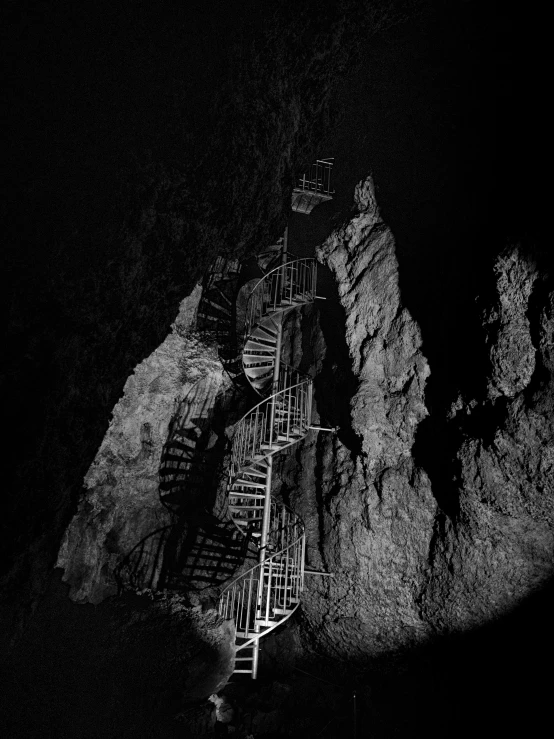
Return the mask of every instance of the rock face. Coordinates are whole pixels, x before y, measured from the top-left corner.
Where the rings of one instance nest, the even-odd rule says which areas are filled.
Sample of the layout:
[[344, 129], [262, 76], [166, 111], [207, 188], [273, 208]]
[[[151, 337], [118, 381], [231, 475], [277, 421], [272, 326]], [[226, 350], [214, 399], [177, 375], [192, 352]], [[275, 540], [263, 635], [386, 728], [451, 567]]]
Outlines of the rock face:
[[[429, 640], [435, 635], [463, 632], [501, 618], [548, 583], [554, 570], [552, 372], [553, 295], [549, 277], [521, 247], [511, 247], [499, 256], [494, 266], [494, 291], [483, 298], [483, 342], [487, 343], [491, 367], [482, 398], [459, 399], [449, 411], [448, 430], [455, 442], [452, 459], [444, 461], [451, 471], [456, 503], [448, 512], [442, 508], [440, 487], [414, 459], [414, 441], [427, 414], [423, 396], [430, 367], [422, 353], [420, 330], [402, 304], [393, 234], [381, 220], [370, 177], [355, 188], [356, 215], [319, 247], [318, 258], [330, 267], [337, 281], [339, 299], [345, 313], [345, 337], [354, 389], [350, 401], [350, 419], [343, 419], [337, 434], [307, 439], [298, 458], [283, 464], [284, 487], [307, 522], [309, 568], [331, 572], [335, 577], [308, 576], [297, 644], [353, 663], [387, 657]], [[336, 367], [322, 382], [318, 408], [324, 414], [331, 406], [325, 396], [340, 394], [343, 383]], [[326, 340], [321, 367], [337, 350]]]
[[[115, 407], [109, 429], [85, 478], [85, 492], [77, 513], [66, 531], [58, 557], [57, 566], [65, 569], [64, 580], [71, 585], [70, 597], [76, 601], [97, 603], [117, 592], [116, 572], [122, 561], [137, 548], [141, 548], [142, 583], [152, 586], [159, 575], [159, 565], [155, 552], [160, 543], [152, 533], [168, 529], [175, 520], [172, 510], [162, 504], [160, 497], [160, 476], [170, 470], [161, 470], [163, 451], [168, 442], [170, 425], [178, 418], [179, 428], [197, 433], [203, 419], [208, 426], [218, 396], [225, 392], [230, 383], [217, 356], [216, 349], [191, 332], [201, 291], [199, 287], [183, 303], [171, 333], [156, 351], [139, 365], [126, 383], [123, 396]], [[185, 461], [179, 467], [176, 461], [169, 461], [166, 466], [174, 465], [175, 475], [186, 475]], [[197, 436], [192, 436], [187, 442], [192, 445]]]
[[[303, 469], [316, 469], [317, 475], [308, 492], [311, 502], [303, 504], [310, 532], [319, 532], [319, 542], [308, 541], [308, 557], [315, 569], [332, 571], [334, 578], [308, 577], [308, 588], [303, 608], [306, 636], [320, 650], [355, 661], [419, 643], [429, 632], [419, 613], [418, 598], [426, 569], [437, 507], [426, 474], [415, 467], [410, 455], [418, 422], [425, 417], [424, 386], [430, 370], [420, 349], [421, 339], [417, 326], [401, 303], [393, 235], [382, 221], [375, 200], [372, 181], [370, 177], [356, 188], [355, 197], [358, 213], [346, 226], [333, 233], [320, 248], [317, 256], [331, 268], [338, 284], [339, 298], [346, 315], [346, 345], [357, 386], [350, 403], [351, 429], [341, 428], [336, 437], [325, 435], [307, 445], [302, 460]], [[326, 392], [337, 392], [333, 378]], [[320, 409], [325, 406], [323, 389]], [[312, 520], [314, 514], [319, 520], [315, 526]]]
[[458, 472], [459, 513], [453, 520], [446, 520], [440, 536], [436, 539], [431, 576], [423, 599], [425, 613], [437, 629], [467, 629], [505, 614], [549, 582], [554, 572], [554, 425], [552, 419], [552, 333], [554, 328], [551, 287], [548, 276], [539, 270], [532, 255], [517, 246], [506, 249], [497, 259], [494, 268], [495, 292], [492, 304], [483, 313], [490, 359], [487, 395], [481, 401], [457, 402], [451, 423], [459, 426], [460, 442], [457, 454]]
[[[491, 362], [481, 398], [457, 399], [445, 421], [455, 442], [450, 466], [456, 505], [444, 511], [439, 485], [413, 455], [419, 427], [427, 416], [424, 387], [431, 370], [422, 351], [421, 331], [402, 302], [394, 237], [380, 216], [370, 176], [355, 188], [356, 214], [319, 247], [318, 258], [330, 268], [338, 288], [338, 305], [326, 316], [313, 308], [305, 309], [307, 321], [294, 314], [286, 324], [285, 360], [312, 366], [317, 373], [315, 401], [320, 417], [338, 422], [337, 434], [311, 434], [300, 446], [276, 460], [275, 492], [294, 507], [306, 522], [308, 569], [330, 572], [333, 577], [309, 575], [300, 618], [289, 636], [298, 650], [306, 649], [361, 665], [424, 645], [438, 634], [462, 632], [501, 617], [548, 582], [554, 569], [554, 518], [552, 393], [554, 296], [549, 279], [522, 247], [508, 248], [495, 262], [491, 295], [482, 296], [484, 336]], [[171, 421], [187, 426], [185, 406], [196, 423], [202, 415], [209, 430], [216, 403], [228, 386], [214, 349], [189, 332], [198, 293], [183, 304], [182, 316], [167, 339], [133, 374], [114, 412], [111, 427], [85, 480], [88, 492], [64, 538], [58, 560], [75, 600], [97, 602], [117, 591], [113, 572], [138, 543], [151, 559], [143, 567], [153, 590], [160, 579], [154, 554], [160, 541], [149, 536], [174, 521], [169, 509], [161, 505], [158, 487], [161, 459]], [[336, 317], [343, 310], [345, 328]], [[143, 542], [153, 541], [151, 553]]]
[[512, 398], [527, 387], [531, 380], [536, 366], [535, 351], [531, 335], [531, 328], [528, 316], [529, 300], [538, 275], [535, 266], [527, 260], [516, 247], [500, 256], [495, 265], [495, 271], [498, 301], [495, 306], [488, 311], [485, 317], [490, 349], [491, 367], [489, 396], [493, 398], [501, 396]]

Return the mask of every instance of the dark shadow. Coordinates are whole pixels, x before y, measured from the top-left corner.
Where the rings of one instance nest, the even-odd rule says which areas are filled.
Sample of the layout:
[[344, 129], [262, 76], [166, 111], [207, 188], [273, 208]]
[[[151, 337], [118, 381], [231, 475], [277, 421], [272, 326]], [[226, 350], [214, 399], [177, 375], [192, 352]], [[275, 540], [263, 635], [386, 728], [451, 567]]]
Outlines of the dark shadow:
[[352, 427], [350, 403], [358, 388], [358, 380], [352, 370], [352, 364], [345, 338], [346, 333], [345, 328], [346, 323], [345, 312], [338, 298], [337, 286], [333, 280], [325, 280], [328, 269], [320, 266], [319, 271], [326, 288], [326, 301], [318, 301], [318, 320], [325, 344], [325, 355], [321, 369], [314, 382], [314, 394], [322, 426], [336, 427], [339, 439], [351, 452], [355, 459], [362, 454], [362, 440]]
[[[223, 441], [212, 432], [211, 419], [197, 418], [187, 418], [185, 423], [180, 424], [173, 422], [170, 427], [169, 439], [163, 447], [159, 473], [159, 491], [161, 503], [175, 514], [180, 515], [188, 509], [193, 509], [199, 505], [206, 505], [213, 503], [215, 478], [223, 451], [222, 447]], [[208, 501], [207, 492], [212, 499]]]
[[219, 586], [232, 577], [245, 560], [253, 543], [248, 536], [243, 536], [231, 522], [223, 522], [206, 511], [197, 511], [194, 515], [181, 516], [177, 522], [153, 532], [136, 545], [117, 568], [115, 575], [120, 589], [185, 591], [190, 590], [197, 591]]
[[493, 113], [491, 96], [483, 75], [490, 47], [485, 20], [477, 28], [469, 4], [461, 4], [455, 11], [435, 12], [412, 25], [400, 26], [367, 49], [361, 66], [338, 95], [337, 105], [344, 110], [346, 123], [334, 132], [333, 153], [336, 159], [337, 206], [343, 190], [351, 194], [355, 183], [372, 171], [381, 216], [395, 237], [402, 302], [421, 329], [422, 351], [431, 366], [425, 400], [430, 416], [420, 424], [414, 453], [416, 463], [429, 473], [437, 499], [444, 510], [455, 511], [457, 494], [452, 482], [458, 473], [453, 458], [455, 435], [445, 418], [459, 391], [466, 400], [484, 395], [488, 364], [479, 306], [474, 300], [484, 290], [498, 241], [492, 231], [497, 228], [493, 213], [495, 162], [489, 147]]
[[242, 369], [242, 357], [240, 349], [240, 341], [242, 326], [238, 326], [237, 307], [237, 297], [242, 286], [254, 278], [261, 278], [263, 274], [254, 256], [242, 262], [236, 259], [228, 259], [220, 256], [212, 264], [203, 281], [201, 299], [198, 307], [196, 329], [218, 344], [218, 354], [224, 368], [237, 390], [245, 393], [249, 386]]
[[[554, 657], [554, 637], [551, 626], [554, 615], [554, 583], [550, 582], [543, 589], [528, 597], [511, 612], [479, 627], [456, 634], [434, 636], [425, 644], [378, 657], [340, 658], [340, 647], [334, 659], [315, 653], [279, 657], [279, 641], [272, 647], [273, 660], [267, 660], [260, 681], [249, 688], [251, 696], [260, 690], [265, 703], [263, 710], [278, 710], [281, 725], [292, 729], [287, 735], [294, 737], [307, 736], [337, 737], [352, 736], [352, 692], [357, 692], [357, 736], [375, 739], [439, 739], [447, 735], [456, 739], [483, 737], [541, 736], [551, 721], [551, 693], [550, 666]], [[324, 693], [311, 701], [294, 699], [296, 694], [310, 695], [316, 690]], [[291, 728], [301, 723], [311, 728], [297, 733]], [[343, 717], [341, 728], [336, 720], [326, 726], [335, 715]]]
[[243, 536], [231, 521], [221, 520], [210, 512], [215, 504], [227, 443], [225, 428], [229, 411], [227, 394], [217, 395], [219, 384], [213, 385], [210, 378], [201, 378], [180, 403], [169, 426], [168, 438], [162, 452], [159, 473], [159, 494], [161, 504], [172, 513], [175, 522], [149, 533], [127, 554], [114, 573], [120, 589], [144, 590], [197, 591], [219, 586], [232, 577], [243, 564], [251, 548], [257, 549], [249, 534]]

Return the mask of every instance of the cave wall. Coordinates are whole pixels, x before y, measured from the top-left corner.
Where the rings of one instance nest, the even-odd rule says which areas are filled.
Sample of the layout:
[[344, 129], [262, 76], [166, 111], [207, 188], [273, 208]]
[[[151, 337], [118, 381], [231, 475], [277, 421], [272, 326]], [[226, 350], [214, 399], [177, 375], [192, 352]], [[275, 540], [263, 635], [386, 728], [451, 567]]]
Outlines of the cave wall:
[[[389, 666], [394, 655], [401, 657], [444, 636], [469, 632], [504, 619], [551, 587], [554, 568], [552, 453], [552, 277], [542, 251], [517, 243], [504, 248], [490, 266], [490, 289], [478, 296], [482, 327], [475, 341], [481, 341], [489, 357], [481, 394], [471, 397], [461, 393], [442, 420], [448, 431], [450, 456], [440, 459], [449, 476], [435, 476], [436, 467], [426, 468], [426, 460], [446, 449], [430, 434], [419, 435], [429, 421], [440, 428], [427, 409], [425, 391], [430, 372], [419, 328], [406, 308], [400, 284], [394, 235], [379, 213], [372, 176], [359, 183], [353, 195], [357, 213], [318, 247], [318, 259], [330, 268], [336, 280], [339, 315], [343, 315], [347, 367], [337, 365], [340, 324], [326, 328], [329, 309], [313, 316], [313, 346], [319, 347], [316, 387], [318, 413], [338, 425], [336, 434], [323, 433], [305, 440], [300, 451], [282, 463], [281, 489], [306, 521], [308, 568], [331, 573], [332, 577], [309, 576], [300, 620], [293, 629], [292, 643], [299, 654], [325, 655], [362, 668], [382, 663]], [[350, 401], [349, 417], [336, 415], [337, 396]], [[350, 391], [343, 380], [347, 370], [351, 372]], [[440, 489], [447, 478], [448, 490]]]
[[[411, 453], [418, 424], [427, 414], [424, 401], [425, 383], [430, 370], [422, 351], [419, 328], [402, 304], [393, 234], [380, 217], [371, 177], [358, 185], [353, 196], [359, 213], [331, 235], [318, 249], [318, 259], [330, 267], [337, 284], [339, 300], [346, 318], [345, 337], [355, 388], [349, 403], [349, 417], [341, 420], [336, 434], [323, 433], [310, 442], [300, 458], [302, 467], [315, 473], [305, 492], [306, 501], [300, 505], [308, 521], [308, 530], [317, 534], [308, 540], [308, 558], [316, 567], [332, 573], [333, 577], [308, 577], [303, 613], [305, 637], [316, 649], [346, 660], [361, 660], [417, 645], [431, 633], [419, 610], [418, 600], [428, 560], [437, 506], [426, 473], [415, 465]], [[318, 410], [327, 418], [333, 409], [326, 406], [326, 394], [341, 393], [338, 377], [333, 371], [319, 391]]]
[[425, 614], [437, 629], [468, 629], [499, 618], [551, 584], [554, 564], [553, 508], [554, 504], [553, 455], [551, 336], [552, 332], [552, 276], [533, 250], [521, 244], [513, 244], [502, 251], [495, 261], [493, 272], [494, 290], [483, 312], [483, 340], [486, 344], [490, 359], [486, 391], [482, 397], [457, 401], [452, 410], [450, 422], [458, 431], [459, 444], [453, 465], [454, 481], [459, 496], [456, 515], [442, 520], [432, 554], [432, 565], [423, 600]]

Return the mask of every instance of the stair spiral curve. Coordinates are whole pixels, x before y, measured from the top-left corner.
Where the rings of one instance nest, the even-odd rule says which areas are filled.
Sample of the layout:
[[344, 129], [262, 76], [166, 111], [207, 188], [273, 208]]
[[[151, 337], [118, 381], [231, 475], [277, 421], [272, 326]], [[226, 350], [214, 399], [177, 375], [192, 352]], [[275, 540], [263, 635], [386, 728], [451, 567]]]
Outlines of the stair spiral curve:
[[242, 352], [242, 368], [247, 381], [263, 399], [245, 414], [235, 427], [227, 488], [229, 512], [234, 523], [241, 532], [259, 542], [260, 561], [233, 581], [220, 595], [219, 612], [224, 619], [234, 619], [236, 627], [236, 673], [244, 673], [256, 678], [260, 639], [290, 617], [298, 607], [304, 582], [305, 528], [301, 518], [286, 506], [271, 497], [271, 479], [274, 456], [302, 439], [309, 433], [312, 407], [312, 380], [280, 359], [283, 317], [289, 311], [315, 300], [316, 262], [313, 258], [289, 259], [285, 253], [281, 264], [265, 274], [253, 288], [247, 304]]

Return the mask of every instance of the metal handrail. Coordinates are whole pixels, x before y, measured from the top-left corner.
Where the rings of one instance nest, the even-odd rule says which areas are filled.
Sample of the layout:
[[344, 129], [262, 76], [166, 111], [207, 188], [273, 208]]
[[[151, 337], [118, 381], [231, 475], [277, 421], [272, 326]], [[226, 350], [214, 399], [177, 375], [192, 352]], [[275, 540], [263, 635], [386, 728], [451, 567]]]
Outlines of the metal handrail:
[[287, 247], [285, 234], [281, 264], [267, 272], [253, 287], [246, 306], [244, 345], [248, 345], [248, 364], [242, 363], [245, 370], [257, 367], [270, 368], [272, 393], [254, 406], [236, 424], [232, 447], [227, 488], [235, 526], [259, 538], [259, 562], [234, 580], [220, 595], [219, 610], [221, 616], [235, 621], [237, 632], [237, 650], [252, 645], [252, 656], [241, 658], [252, 662], [252, 670], [235, 668], [235, 672], [249, 672], [256, 678], [260, 637], [291, 615], [298, 606], [304, 582], [305, 546], [305, 530], [301, 518], [283, 504], [278, 504], [271, 496], [271, 473], [274, 454], [304, 438], [310, 430], [312, 405], [312, 379], [281, 361], [282, 321], [274, 322], [271, 316], [315, 300], [317, 264], [314, 258], [289, 258], [286, 253]]
[[[263, 400], [255, 406], [237, 423], [233, 440], [229, 478], [229, 486], [241, 470], [259, 459], [280, 450], [284, 446], [298, 440], [298, 433], [307, 434], [311, 420], [311, 394], [312, 378], [307, 377], [291, 386], [285, 387]], [[274, 400], [283, 417], [271, 423], [271, 411]], [[273, 447], [276, 440], [286, 443]]]
[[331, 171], [333, 164], [333, 158], [328, 159], [319, 159], [310, 166], [308, 176], [305, 174], [298, 180], [297, 189], [304, 191], [313, 192], [317, 193], [321, 195], [330, 197], [335, 192], [331, 188]]
[[278, 616], [288, 616], [297, 607], [303, 587], [305, 556], [305, 545], [304, 526], [302, 520], [283, 505], [282, 507], [293, 520], [292, 524], [284, 523], [281, 529], [288, 537], [292, 533], [295, 538], [278, 551], [267, 555], [263, 562], [258, 563], [239, 576], [222, 591], [219, 602], [219, 614], [226, 619], [234, 619], [238, 635], [242, 638], [249, 639], [252, 635], [259, 639], [261, 626], [266, 631], [274, 627], [283, 619]]
[[317, 263], [314, 258], [301, 258], [288, 261], [276, 267], [264, 275], [254, 286], [247, 302], [244, 339], [248, 337], [254, 325], [263, 317], [280, 310], [294, 307], [299, 303], [298, 298], [302, 298], [302, 302], [312, 302], [315, 298]]

